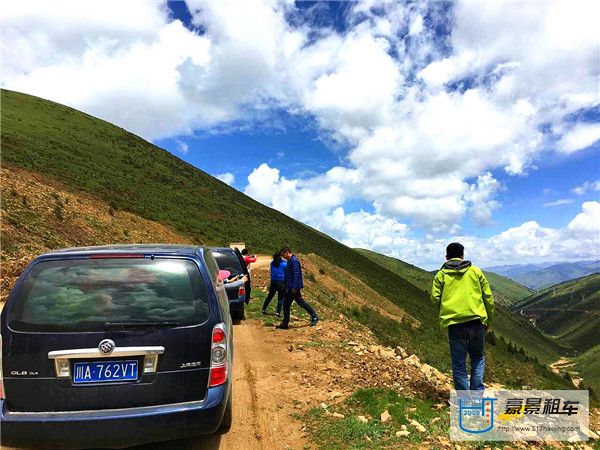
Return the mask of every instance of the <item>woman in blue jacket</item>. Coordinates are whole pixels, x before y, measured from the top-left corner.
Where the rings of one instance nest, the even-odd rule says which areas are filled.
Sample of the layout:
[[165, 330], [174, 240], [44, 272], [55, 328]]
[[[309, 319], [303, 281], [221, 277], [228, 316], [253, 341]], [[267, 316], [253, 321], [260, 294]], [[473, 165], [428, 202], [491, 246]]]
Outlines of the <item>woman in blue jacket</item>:
[[285, 292], [285, 271], [287, 263], [281, 256], [280, 252], [273, 254], [273, 258], [270, 264], [270, 282], [269, 291], [262, 308], [262, 313], [266, 315], [268, 306], [277, 291], [278, 299], [276, 313], [277, 317], [281, 317], [281, 314]]

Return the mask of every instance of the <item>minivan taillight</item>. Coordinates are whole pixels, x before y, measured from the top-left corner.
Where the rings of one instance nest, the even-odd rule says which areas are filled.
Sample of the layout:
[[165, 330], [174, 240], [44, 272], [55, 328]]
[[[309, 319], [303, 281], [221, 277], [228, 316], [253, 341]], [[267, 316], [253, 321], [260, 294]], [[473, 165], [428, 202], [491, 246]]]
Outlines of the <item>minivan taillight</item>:
[[2, 359], [2, 338], [0, 335], [0, 399], [4, 399], [5, 398], [4, 391], [3, 378]]
[[209, 380], [209, 387], [219, 386], [227, 381], [227, 347], [228, 339], [224, 323], [220, 323], [215, 325], [212, 332], [211, 357]]

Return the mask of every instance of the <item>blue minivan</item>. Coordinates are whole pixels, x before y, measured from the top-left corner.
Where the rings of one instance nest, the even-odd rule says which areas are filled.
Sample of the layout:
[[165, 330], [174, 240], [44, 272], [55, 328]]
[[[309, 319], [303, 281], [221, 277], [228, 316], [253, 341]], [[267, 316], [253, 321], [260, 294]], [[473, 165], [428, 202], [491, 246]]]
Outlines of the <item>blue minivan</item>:
[[15, 284], [1, 314], [0, 421], [2, 444], [8, 446], [36, 446], [69, 448], [108, 447], [115, 448], [229, 430], [232, 419], [232, 328], [228, 301], [217, 263], [208, 248], [170, 245], [132, 245], [64, 249], [39, 256], [27, 267]]

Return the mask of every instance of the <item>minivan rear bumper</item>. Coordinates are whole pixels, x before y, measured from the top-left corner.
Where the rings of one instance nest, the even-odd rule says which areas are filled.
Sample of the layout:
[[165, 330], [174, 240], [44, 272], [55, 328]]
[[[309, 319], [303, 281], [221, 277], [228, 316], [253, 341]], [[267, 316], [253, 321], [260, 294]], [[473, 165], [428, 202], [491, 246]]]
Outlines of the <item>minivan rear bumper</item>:
[[240, 312], [244, 310], [245, 302], [245, 296], [241, 296], [236, 299], [232, 300], [229, 301], [230, 308], [230, 312]]
[[101, 447], [120, 448], [147, 443], [183, 438], [217, 431], [221, 423], [231, 390], [230, 381], [223, 385], [208, 389], [206, 398], [201, 401], [164, 405], [122, 409], [66, 412], [37, 412], [33, 413], [8, 411], [5, 401], [0, 400], [0, 419], [2, 446], [29, 447], [94, 448]]

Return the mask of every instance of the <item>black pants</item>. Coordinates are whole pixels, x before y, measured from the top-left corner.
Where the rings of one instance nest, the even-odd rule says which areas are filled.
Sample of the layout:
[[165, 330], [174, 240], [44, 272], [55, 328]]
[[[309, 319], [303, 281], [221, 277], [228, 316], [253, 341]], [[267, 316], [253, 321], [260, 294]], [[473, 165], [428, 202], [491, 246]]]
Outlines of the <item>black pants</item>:
[[289, 325], [291, 304], [292, 304], [294, 300], [298, 303], [297, 304], [308, 312], [312, 319], [314, 319], [318, 317], [315, 311], [310, 304], [303, 299], [301, 294], [301, 290], [297, 290], [295, 294], [290, 290], [287, 290], [285, 294], [285, 298], [283, 306], [284, 315], [282, 325], [287, 327]]
[[281, 313], [285, 294], [285, 283], [283, 280], [279, 281], [275, 280], [271, 280], [268, 294], [264, 302], [262, 309], [263, 311], [267, 309], [276, 292], [278, 296], [277, 306], [276, 310], [279, 315]]

